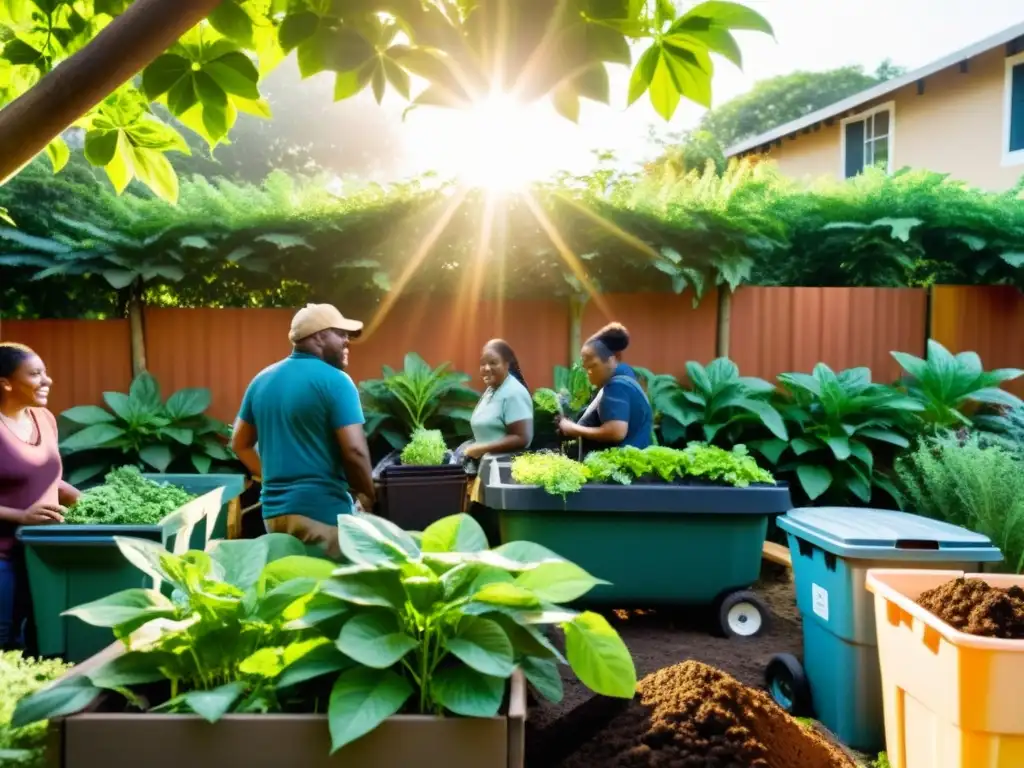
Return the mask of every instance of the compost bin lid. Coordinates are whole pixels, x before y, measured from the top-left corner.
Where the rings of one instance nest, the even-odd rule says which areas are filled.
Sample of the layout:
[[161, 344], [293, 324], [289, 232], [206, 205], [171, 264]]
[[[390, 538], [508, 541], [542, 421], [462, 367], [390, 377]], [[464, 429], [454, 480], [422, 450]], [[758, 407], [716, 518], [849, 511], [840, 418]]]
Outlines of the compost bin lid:
[[826, 551], [841, 557], [917, 562], [958, 561], [997, 562], [1002, 560], [1002, 555], [986, 536], [943, 522], [904, 512], [863, 508], [821, 507], [793, 509], [777, 520], [777, 525], [785, 531]]

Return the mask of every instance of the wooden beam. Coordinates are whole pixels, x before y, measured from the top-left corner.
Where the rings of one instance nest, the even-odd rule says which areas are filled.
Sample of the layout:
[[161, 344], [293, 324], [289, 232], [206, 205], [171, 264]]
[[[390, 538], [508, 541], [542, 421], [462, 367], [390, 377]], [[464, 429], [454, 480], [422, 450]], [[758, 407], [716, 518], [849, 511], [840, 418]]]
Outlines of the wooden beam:
[[792, 561], [790, 552], [788, 547], [772, 542], [766, 541], [763, 545], [763, 559], [792, 569]]
[[135, 0], [124, 13], [115, 19], [81, 50], [59, 65], [32, 88], [0, 111], [0, 183], [17, 172], [73, 123], [165, 51], [182, 35], [207, 16], [221, 0]]

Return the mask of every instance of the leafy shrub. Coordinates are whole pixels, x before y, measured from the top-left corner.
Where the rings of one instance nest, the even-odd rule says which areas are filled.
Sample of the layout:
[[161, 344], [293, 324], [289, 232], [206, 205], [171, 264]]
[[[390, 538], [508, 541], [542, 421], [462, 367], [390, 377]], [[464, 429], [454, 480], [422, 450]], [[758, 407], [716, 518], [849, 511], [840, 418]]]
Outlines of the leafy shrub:
[[432, 369], [418, 354], [410, 353], [405, 356], [403, 369], [398, 371], [384, 365], [382, 379], [363, 381], [360, 386], [366, 419], [366, 431], [370, 438], [380, 434], [393, 448], [402, 449], [418, 429], [440, 429], [447, 437], [468, 436], [471, 432], [469, 424], [479, 394], [465, 386], [470, 379], [469, 375], [449, 371], [449, 363]]
[[752, 483], [763, 483], [774, 484], [775, 480], [771, 473], [759, 467], [744, 445], [734, 445], [731, 452], [715, 446], [700, 444], [690, 444], [682, 453], [682, 463], [683, 475], [706, 479], [738, 487], [746, 487]]
[[524, 485], [540, 485], [547, 493], [564, 498], [569, 494], [579, 491], [587, 481], [587, 473], [584, 465], [561, 454], [548, 451], [542, 451], [513, 457], [511, 467], [512, 477], [515, 482]]
[[915, 451], [897, 461], [896, 469], [904, 506], [912, 511], [984, 534], [1001, 550], [1004, 556], [1004, 566], [1016, 573], [1024, 572], [1024, 463], [1017, 456], [999, 447], [982, 447], [974, 435], [962, 442], [952, 433], [943, 433], [938, 436], [923, 440]]
[[894, 494], [892, 484], [880, 470], [876, 456], [880, 444], [908, 448], [908, 413], [924, 409], [918, 401], [884, 385], [872, 383], [870, 369], [854, 368], [836, 373], [820, 362], [811, 374], [786, 373], [779, 376], [788, 396], [779, 399], [779, 409], [788, 426], [789, 440], [771, 439], [751, 442], [750, 446], [776, 465], [778, 473], [793, 472], [807, 498], [813, 501], [824, 497], [844, 500], [851, 494], [865, 503], [871, 500], [873, 486]]
[[1000, 388], [1000, 384], [1024, 375], [1024, 369], [1001, 369], [985, 372], [979, 357], [975, 352], [964, 352], [953, 356], [941, 343], [929, 339], [927, 346], [927, 356], [925, 360], [906, 353], [892, 352], [893, 356], [905, 371], [907, 375], [903, 384], [908, 395], [921, 403], [920, 418], [929, 427], [938, 429], [972, 425], [971, 416], [979, 406], [990, 405], [1001, 407], [1016, 408], [1024, 405], [1016, 396]]
[[62, 453], [69, 454], [89, 452], [88, 464], [73, 471], [67, 479], [72, 484], [83, 482], [122, 464], [143, 464], [162, 472], [188, 461], [190, 470], [207, 474], [215, 461], [228, 462], [234, 457], [223, 440], [231, 433], [225, 424], [204, 414], [211, 404], [211, 392], [204, 388], [186, 388], [173, 393], [164, 403], [156, 378], [144, 371], [133, 380], [128, 393], [105, 392], [103, 396], [108, 409], [92, 405], [78, 406], [62, 412], [62, 418], [81, 428], [64, 437], [61, 443]]
[[20, 651], [0, 651], [0, 741], [0, 764], [22, 768], [42, 768], [46, 765], [45, 750], [47, 739], [47, 730], [45, 722], [37, 722], [21, 727], [12, 727], [11, 720], [18, 700], [35, 692], [42, 687], [66, 673], [72, 666], [59, 660], [26, 658]]
[[444, 464], [447, 450], [443, 435], [439, 430], [431, 430], [419, 429], [414, 432], [410, 441], [401, 452], [401, 464], [412, 466], [435, 466]]
[[[169, 683], [169, 697], [150, 711], [194, 713], [213, 723], [229, 712], [326, 711], [334, 751], [375, 729], [387, 717], [402, 712], [492, 717], [499, 713], [509, 678], [518, 667], [543, 697], [558, 701], [563, 694], [558, 664], [567, 662], [582, 682], [599, 694], [629, 699], [635, 694], [636, 672], [626, 646], [603, 616], [564, 608], [603, 582], [546, 548], [527, 542], [511, 542], [489, 551], [483, 529], [467, 515], [449, 516], [431, 525], [416, 539], [382, 518], [358, 513], [339, 517], [339, 542], [348, 566], [303, 555], [303, 545], [291, 536], [272, 534], [253, 540], [219, 541], [210, 551], [174, 556], [153, 542], [118, 537], [117, 543], [126, 558], [147, 574], [172, 583], [179, 599], [172, 601], [156, 590], [128, 589], [68, 612], [91, 625], [111, 627], [117, 637], [131, 637], [131, 649], [90, 674], [19, 702], [13, 722], [20, 725], [85, 708], [103, 691], [159, 682]], [[556, 625], [565, 633], [564, 655], [539, 628]]]
[[65, 517], [67, 523], [84, 524], [156, 524], [195, 497], [176, 485], [155, 482], [144, 477], [136, 467], [127, 466], [113, 470], [106, 475], [104, 484], [90, 489], [83, 493], [78, 502], [69, 508]]
[[666, 409], [662, 421], [662, 432], [666, 442], [675, 443], [685, 441], [693, 426], [701, 429], [700, 439], [730, 445], [739, 442], [752, 427], [763, 428], [780, 440], [788, 439], [787, 429], [780, 414], [770, 401], [775, 389], [774, 385], [760, 378], [740, 376], [738, 366], [727, 358], [718, 358], [705, 367], [694, 361], [686, 362], [686, 368], [691, 388], [681, 390], [671, 396], [675, 409]]

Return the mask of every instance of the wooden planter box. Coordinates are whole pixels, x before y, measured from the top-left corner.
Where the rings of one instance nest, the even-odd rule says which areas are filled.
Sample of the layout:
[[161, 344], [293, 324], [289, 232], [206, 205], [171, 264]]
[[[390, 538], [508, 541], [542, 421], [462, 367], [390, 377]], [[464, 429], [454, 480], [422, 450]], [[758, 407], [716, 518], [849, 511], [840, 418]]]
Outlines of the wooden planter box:
[[[420, 715], [401, 715], [388, 718], [375, 730], [331, 755], [327, 715], [265, 714], [228, 715], [212, 726], [198, 716], [85, 712], [52, 722], [51, 746], [58, 757], [49, 764], [63, 768], [183, 768], [223, 768], [235, 764], [245, 766], [301, 766], [305, 768], [403, 768], [426, 765], [442, 768], [524, 768], [526, 701], [525, 680], [518, 670], [512, 677], [507, 715], [490, 718], [437, 717]], [[70, 675], [86, 673], [122, 652], [120, 647], [112, 646], [75, 669]]]

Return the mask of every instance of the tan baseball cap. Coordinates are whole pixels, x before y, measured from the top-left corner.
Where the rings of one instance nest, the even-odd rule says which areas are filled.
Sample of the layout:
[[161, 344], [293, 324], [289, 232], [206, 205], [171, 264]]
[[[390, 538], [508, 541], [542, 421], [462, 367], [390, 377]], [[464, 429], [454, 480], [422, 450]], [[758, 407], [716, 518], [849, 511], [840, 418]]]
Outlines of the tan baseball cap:
[[365, 326], [362, 322], [347, 318], [335, 307], [329, 304], [307, 304], [304, 308], [300, 309], [293, 318], [289, 334], [289, 339], [293, 344], [314, 334], [327, 329], [337, 329], [353, 334], [359, 334]]

